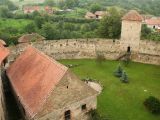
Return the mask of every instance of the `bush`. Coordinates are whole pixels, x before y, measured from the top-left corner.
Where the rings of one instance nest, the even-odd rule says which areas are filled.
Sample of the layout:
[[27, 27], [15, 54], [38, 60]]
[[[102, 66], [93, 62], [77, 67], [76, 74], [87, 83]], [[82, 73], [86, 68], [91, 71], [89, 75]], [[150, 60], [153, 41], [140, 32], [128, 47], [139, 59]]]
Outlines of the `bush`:
[[89, 120], [109, 120], [107, 119], [109, 118], [105, 117], [100, 116], [96, 110], [91, 110], [88, 112], [89, 116]]
[[101, 64], [101, 63], [105, 61], [105, 56], [103, 54], [99, 53], [97, 55], [96, 61]]
[[121, 66], [119, 65], [117, 69], [114, 73], [114, 76], [117, 77], [121, 77], [123, 72], [123, 70]]
[[151, 96], [147, 98], [144, 102], [145, 107], [152, 113], [155, 114], [160, 114], [160, 100], [152, 96]]

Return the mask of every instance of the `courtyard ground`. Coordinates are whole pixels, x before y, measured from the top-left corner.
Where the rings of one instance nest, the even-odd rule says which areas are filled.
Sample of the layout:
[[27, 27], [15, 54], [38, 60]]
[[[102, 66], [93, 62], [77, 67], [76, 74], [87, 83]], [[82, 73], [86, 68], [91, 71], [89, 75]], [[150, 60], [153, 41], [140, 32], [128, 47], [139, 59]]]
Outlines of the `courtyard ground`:
[[160, 99], [160, 66], [150, 65], [131, 62], [127, 67], [124, 67], [123, 65], [123, 69], [127, 72], [129, 79], [129, 83], [127, 84], [121, 83], [119, 79], [113, 76], [113, 73], [116, 69], [119, 63], [118, 61], [106, 61], [100, 64], [95, 61], [96, 60], [90, 60], [85, 59], [81, 60], [61, 60], [60, 62], [66, 65], [71, 64], [75, 65], [78, 64], [79, 66], [71, 68], [74, 73], [78, 75], [81, 79], [89, 77], [100, 81], [100, 82], [104, 87], [104, 88], [102, 92], [98, 97], [98, 111], [100, 115], [106, 116], [111, 120], [160, 120], [160, 116], [156, 116], [147, 111], [143, 104], [143, 102], [147, 97], [151, 95], [156, 97]]

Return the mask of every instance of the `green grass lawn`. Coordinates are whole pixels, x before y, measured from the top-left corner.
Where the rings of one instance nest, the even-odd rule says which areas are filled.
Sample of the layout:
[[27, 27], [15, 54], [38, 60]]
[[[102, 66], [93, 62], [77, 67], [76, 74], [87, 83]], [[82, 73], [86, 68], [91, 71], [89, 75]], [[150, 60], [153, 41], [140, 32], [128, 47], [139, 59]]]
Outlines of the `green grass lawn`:
[[[160, 66], [151, 65], [136, 63], [130, 63], [128, 67], [123, 67], [124, 69], [127, 73], [129, 77], [129, 84], [127, 84], [121, 83], [119, 79], [113, 76], [113, 73], [117, 67], [119, 63], [118, 61], [106, 61], [101, 64], [97, 64], [95, 60], [87, 60], [83, 59], [85, 60], [61, 60], [60, 62], [66, 65], [67, 64], [80, 64], [80, 66], [73, 68], [71, 68], [73, 72], [79, 76], [81, 78], [91, 77], [91, 78], [99, 80], [104, 87], [104, 89], [102, 93], [98, 97], [98, 112], [102, 115], [107, 115], [110, 119], [111, 120], [160, 120], [160, 116], [157, 116], [153, 115], [144, 107], [143, 102], [148, 96], [152, 95], [159, 98], [160, 100]], [[148, 90], [145, 93], [144, 90]]]

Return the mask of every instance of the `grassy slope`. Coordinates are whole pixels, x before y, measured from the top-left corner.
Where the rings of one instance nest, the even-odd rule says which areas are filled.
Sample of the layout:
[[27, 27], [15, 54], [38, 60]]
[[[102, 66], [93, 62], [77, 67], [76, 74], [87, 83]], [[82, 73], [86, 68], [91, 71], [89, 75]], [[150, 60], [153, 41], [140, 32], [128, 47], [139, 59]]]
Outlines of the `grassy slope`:
[[[103, 115], [108, 115], [110, 119], [111, 120], [160, 120], [160, 116], [155, 116], [148, 112], [143, 105], [143, 100], [144, 102], [145, 98], [151, 95], [158, 97], [160, 100], [160, 66], [149, 65], [137, 63], [131, 63], [128, 67], [124, 67], [124, 68], [127, 72], [129, 76], [130, 83], [128, 84], [124, 84], [120, 82], [118, 78], [113, 77], [113, 72], [116, 68], [119, 63], [116, 61], [107, 61], [102, 64], [103, 65], [99, 65], [94, 61], [96, 60], [61, 60], [62, 63], [67, 64], [81, 64], [81, 66], [72, 69], [80, 78], [84, 78], [88, 76], [95, 79], [100, 80], [100, 81], [104, 86], [104, 90], [100, 96], [98, 98], [98, 111]], [[144, 91], [145, 89], [149, 91], [145, 92]]]

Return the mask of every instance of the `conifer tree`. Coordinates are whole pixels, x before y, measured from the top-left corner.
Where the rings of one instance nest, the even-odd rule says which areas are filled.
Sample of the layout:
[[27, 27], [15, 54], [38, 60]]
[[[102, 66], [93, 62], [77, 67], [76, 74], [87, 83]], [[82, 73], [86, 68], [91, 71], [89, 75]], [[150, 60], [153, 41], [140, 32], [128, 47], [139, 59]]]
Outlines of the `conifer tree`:
[[122, 73], [122, 75], [120, 79], [123, 83], [128, 83], [128, 76], [125, 71]]
[[123, 72], [123, 70], [120, 64], [119, 63], [119, 67], [118, 65], [116, 72], [115, 70], [114, 74], [116, 77], [121, 77]]

